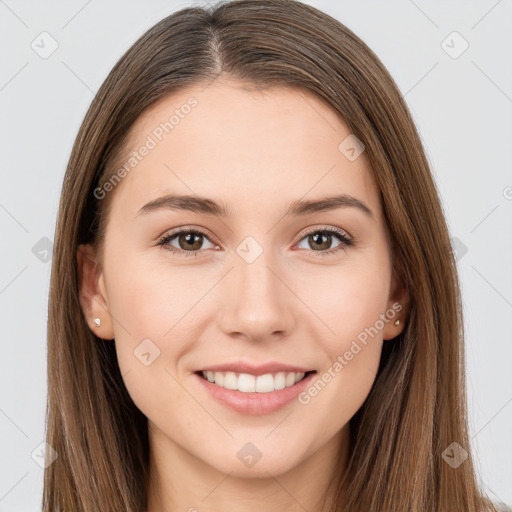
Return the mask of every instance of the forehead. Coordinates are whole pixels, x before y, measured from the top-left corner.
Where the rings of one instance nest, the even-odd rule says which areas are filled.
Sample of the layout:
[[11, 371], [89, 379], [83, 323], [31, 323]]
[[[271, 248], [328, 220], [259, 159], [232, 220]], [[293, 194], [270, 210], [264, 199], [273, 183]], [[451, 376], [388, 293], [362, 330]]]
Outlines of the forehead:
[[122, 157], [118, 160], [116, 169], [124, 167], [126, 171], [114, 194], [132, 211], [161, 194], [172, 192], [212, 197], [234, 207], [237, 212], [278, 202], [283, 210], [290, 202], [300, 198], [311, 199], [333, 193], [349, 193], [371, 205], [376, 215], [380, 214], [379, 194], [364, 152], [355, 159], [347, 157], [346, 148], [354, 136], [338, 114], [316, 95], [305, 90], [288, 87], [275, 87], [259, 90], [249, 90], [234, 82], [218, 81], [207, 86], [203, 84], [184, 88], [163, 98], [144, 112], [132, 127]]

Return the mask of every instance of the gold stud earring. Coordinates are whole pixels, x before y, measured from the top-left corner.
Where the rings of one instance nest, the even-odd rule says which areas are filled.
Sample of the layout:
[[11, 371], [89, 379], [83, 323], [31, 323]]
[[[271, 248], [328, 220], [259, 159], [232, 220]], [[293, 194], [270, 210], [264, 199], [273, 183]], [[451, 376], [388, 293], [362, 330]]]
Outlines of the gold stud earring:
[[95, 318], [94, 317], [93, 322], [98, 328], [101, 324], [101, 322], [100, 318]]
[[395, 326], [398, 326], [400, 324], [400, 320], [398, 318], [394, 323]]

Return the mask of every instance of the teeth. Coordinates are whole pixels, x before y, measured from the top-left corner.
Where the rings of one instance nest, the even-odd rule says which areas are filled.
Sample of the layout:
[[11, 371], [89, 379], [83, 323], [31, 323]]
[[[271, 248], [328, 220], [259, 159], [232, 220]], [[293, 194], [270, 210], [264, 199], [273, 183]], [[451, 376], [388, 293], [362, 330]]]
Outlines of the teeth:
[[275, 374], [266, 374], [259, 376], [243, 373], [239, 374], [234, 372], [216, 372], [208, 370], [202, 372], [203, 377], [209, 381], [227, 389], [236, 390], [243, 392], [251, 392], [266, 393], [292, 386], [304, 378], [305, 373], [285, 372], [279, 372]]

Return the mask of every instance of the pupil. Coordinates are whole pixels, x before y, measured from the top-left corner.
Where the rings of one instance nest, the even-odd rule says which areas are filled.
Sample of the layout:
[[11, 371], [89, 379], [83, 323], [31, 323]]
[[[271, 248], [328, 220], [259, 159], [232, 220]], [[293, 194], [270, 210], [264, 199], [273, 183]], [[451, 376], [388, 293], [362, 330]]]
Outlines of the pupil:
[[[321, 247], [325, 249], [329, 248], [331, 236], [327, 234], [318, 234], [318, 233], [312, 236], [314, 243], [315, 244], [322, 245], [325, 247]], [[323, 239], [324, 237], [327, 241], [322, 244], [321, 240], [319, 243], [317, 240], [318, 238]]]
[[191, 247], [195, 248], [194, 243], [197, 247], [197, 241], [199, 241], [199, 247], [200, 245], [200, 236], [197, 235], [192, 233], [189, 233], [185, 235], [182, 235], [185, 239], [186, 244], [188, 244], [189, 248]]

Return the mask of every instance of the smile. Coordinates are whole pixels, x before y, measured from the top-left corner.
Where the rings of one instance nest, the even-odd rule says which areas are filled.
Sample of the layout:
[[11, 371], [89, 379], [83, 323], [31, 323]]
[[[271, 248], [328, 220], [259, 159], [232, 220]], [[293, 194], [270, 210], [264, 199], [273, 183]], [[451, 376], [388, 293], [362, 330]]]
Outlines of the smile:
[[245, 373], [213, 371], [198, 371], [193, 374], [202, 389], [206, 391], [207, 396], [229, 409], [238, 413], [249, 415], [262, 415], [269, 414], [295, 401], [300, 393], [310, 385], [317, 371], [299, 372], [279, 372], [272, 374], [253, 375]]
[[247, 373], [243, 373], [212, 371], [202, 371], [201, 376], [208, 381], [226, 389], [235, 390], [246, 393], [266, 393], [290, 387], [304, 379], [306, 375], [313, 372], [302, 373], [294, 372], [284, 372], [270, 373], [257, 376]]

